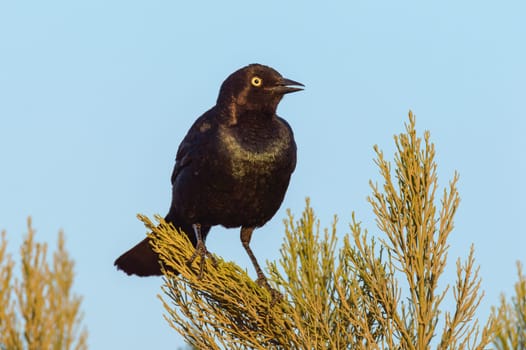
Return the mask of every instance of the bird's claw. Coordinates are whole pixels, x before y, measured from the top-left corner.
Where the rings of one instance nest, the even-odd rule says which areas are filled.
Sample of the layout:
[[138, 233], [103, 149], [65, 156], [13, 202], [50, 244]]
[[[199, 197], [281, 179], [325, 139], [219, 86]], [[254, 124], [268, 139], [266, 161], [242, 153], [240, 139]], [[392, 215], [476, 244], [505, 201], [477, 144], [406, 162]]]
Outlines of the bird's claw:
[[191, 257], [187, 260], [186, 264], [189, 268], [190, 267], [198, 256], [200, 257], [199, 268], [199, 273], [198, 278], [201, 279], [203, 275], [205, 261], [206, 257], [210, 258], [214, 267], [217, 267], [217, 261], [213, 254], [208, 251], [205, 245], [202, 241], [198, 241], [195, 249], [194, 252]]
[[272, 288], [265, 277], [264, 276], [260, 276], [256, 281], [256, 282], [259, 286], [264, 288], [268, 290], [271, 295], [271, 306], [272, 306], [278, 303], [283, 300], [283, 295], [278, 291]]

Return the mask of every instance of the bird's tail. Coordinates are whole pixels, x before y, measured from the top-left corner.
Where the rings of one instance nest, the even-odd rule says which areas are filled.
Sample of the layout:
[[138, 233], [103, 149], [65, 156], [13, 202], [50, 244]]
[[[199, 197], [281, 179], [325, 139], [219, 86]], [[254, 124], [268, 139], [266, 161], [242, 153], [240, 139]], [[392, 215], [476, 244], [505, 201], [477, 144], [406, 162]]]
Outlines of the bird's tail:
[[[139, 243], [116, 259], [114, 263], [115, 266], [129, 275], [137, 275], [142, 277], [149, 276], [158, 276], [162, 275], [160, 259], [158, 254], [153, 251], [149, 238], [145, 238]], [[165, 220], [174, 224], [178, 231], [187, 234], [195, 248], [196, 244], [196, 238], [191, 224], [184, 224], [174, 223], [175, 219], [169, 213]], [[206, 226], [201, 229], [203, 239], [205, 239], [207, 234], [210, 230], [210, 226]]]
[[158, 254], [153, 251], [149, 238], [146, 238], [115, 260], [114, 264], [119, 269], [130, 275], [134, 274], [142, 277], [147, 276], [162, 275], [160, 262]]

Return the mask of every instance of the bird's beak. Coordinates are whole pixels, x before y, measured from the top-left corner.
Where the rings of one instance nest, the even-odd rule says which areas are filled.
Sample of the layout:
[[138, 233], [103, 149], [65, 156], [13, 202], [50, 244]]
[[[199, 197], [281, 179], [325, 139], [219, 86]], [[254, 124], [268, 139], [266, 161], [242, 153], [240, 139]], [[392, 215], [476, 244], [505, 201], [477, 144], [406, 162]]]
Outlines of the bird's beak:
[[271, 89], [275, 92], [281, 94], [285, 94], [299, 91], [303, 90], [304, 85], [298, 82], [289, 79], [283, 78], [281, 78], [277, 84]]

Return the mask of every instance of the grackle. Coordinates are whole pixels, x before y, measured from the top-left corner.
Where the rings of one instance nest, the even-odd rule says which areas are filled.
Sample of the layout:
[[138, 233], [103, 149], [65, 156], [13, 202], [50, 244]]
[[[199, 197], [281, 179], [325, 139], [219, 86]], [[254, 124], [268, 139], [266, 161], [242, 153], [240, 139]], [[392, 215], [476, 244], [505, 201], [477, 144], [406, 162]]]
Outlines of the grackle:
[[[202, 264], [205, 255], [209, 254], [204, 243], [212, 225], [221, 225], [228, 228], [241, 227], [240, 234], [241, 241], [253, 264], [258, 276], [258, 283], [268, 286], [264, 275], [249, 245], [254, 229], [262, 226], [271, 219], [281, 205], [296, 163], [296, 146], [291, 128], [285, 120], [276, 115], [277, 106], [285, 94], [302, 90], [303, 84], [282, 77], [275, 69], [259, 64], [251, 64], [232, 73], [222, 84], [216, 104], [194, 122], [178, 149], [175, 166], [171, 177], [172, 189], [172, 203], [165, 220], [187, 234], [196, 249], [191, 261], [200, 254]], [[159, 257], [150, 247], [149, 238], [145, 239], [123, 254], [115, 261], [115, 265], [126, 273], [140, 276], [161, 275]]]

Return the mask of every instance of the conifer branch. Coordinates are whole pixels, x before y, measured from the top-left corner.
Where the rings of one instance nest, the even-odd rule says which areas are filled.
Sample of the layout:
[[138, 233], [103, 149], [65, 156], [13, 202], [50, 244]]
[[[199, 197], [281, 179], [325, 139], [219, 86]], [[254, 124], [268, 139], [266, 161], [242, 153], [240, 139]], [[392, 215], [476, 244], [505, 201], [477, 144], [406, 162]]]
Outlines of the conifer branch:
[[74, 262], [69, 256], [65, 248], [65, 242], [63, 233], [59, 232], [57, 249], [53, 254], [53, 261], [50, 265], [47, 260], [47, 244], [35, 241], [35, 232], [31, 224], [32, 220], [28, 219], [28, 232], [20, 248], [21, 266], [21, 273], [20, 278], [15, 277], [13, 272], [14, 262], [7, 250], [6, 232], [2, 232], [2, 238], [0, 245], [0, 349], [29, 350], [51, 349], [56, 350], [76, 349], [81, 350], [87, 348], [87, 331], [81, 327], [82, 315], [80, 308], [81, 298], [71, 292], [74, 276]]
[[[188, 343], [197, 348], [228, 349], [429, 349], [438, 333], [439, 316], [445, 315], [444, 328], [440, 339], [434, 341], [440, 349], [482, 349], [490, 342], [496, 329], [492, 318], [480, 329], [474, 315], [483, 295], [472, 248], [465, 264], [457, 262], [457, 281], [452, 290], [456, 304], [453, 313], [442, 312], [441, 304], [450, 288], [438, 289], [438, 283], [447, 262], [448, 238], [453, 229], [454, 217], [460, 200], [456, 187], [459, 175], [454, 174], [437, 207], [438, 180], [434, 146], [427, 131], [421, 139], [416, 133], [414, 116], [410, 113], [405, 133], [395, 136], [396, 151], [393, 165], [386, 160], [382, 151], [375, 146], [382, 185], [371, 182], [372, 194], [369, 198], [380, 234], [371, 237], [353, 215], [350, 227], [351, 234], [344, 235], [340, 246], [336, 234], [336, 217], [330, 228], [322, 231], [308, 200], [299, 221], [289, 212], [285, 224], [285, 236], [279, 261], [268, 263], [269, 283], [284, 296], [276, 303], [268, 291], [260, 287], [236, 264], [217, 258], [218, 266], [206, 263], [206, 272], [202, 279], [198, 279], [197, 268], [186, 264], [194, 249], [184, 234], [179, 234], [159, 217], [156, 224], [141, 216], [148, 229], [152, 231], [153, 244], [166, 267], [163, 303], [168, 323], [183, 336]], [[172, 270], [180, 271], [180, 276], [173, 275]]]

